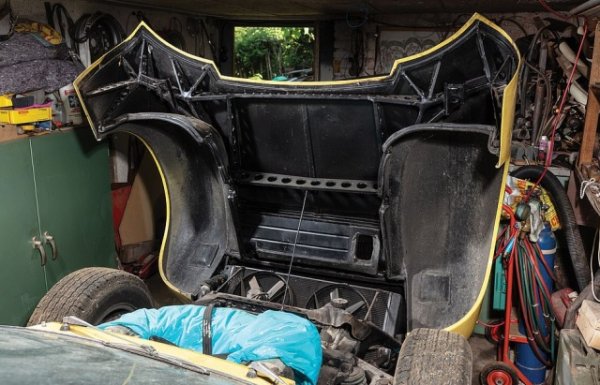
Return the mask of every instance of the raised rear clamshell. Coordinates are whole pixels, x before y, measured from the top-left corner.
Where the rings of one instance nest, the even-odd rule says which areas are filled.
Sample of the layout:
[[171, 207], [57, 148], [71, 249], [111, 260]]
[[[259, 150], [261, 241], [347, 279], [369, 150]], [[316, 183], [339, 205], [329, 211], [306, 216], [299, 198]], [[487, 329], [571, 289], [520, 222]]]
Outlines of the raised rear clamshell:
[[[437, 46], [419, 54], [396, 61], [390, 75], [332, 82], [259, 82], [222, 76], [211, 61], [192, 56], [169, 45], [142, 23], [129, 38], [87, 69], [74, 83], [97, 139], [122, 130], [139, 137], [153, 154], [164, 181], [169, 216], [158, 265], [163, 278], [174, 290], [191, 298], [199, 294], [203, 281], [222, 270], [226, 256], [246, 265], [286, 271], [294, 248], [294, 274], [317, 274], [348, 283], [361, 282], [406, 294], [408, 327], [444, 327], [466, 335], [471, 332], [488, 280], [507, 165], [520, 57], [515, 45], [499, 27], [476, 13], [461, 29]], [[301, 207], [305, 208], [297, 245], [293, 248]]]

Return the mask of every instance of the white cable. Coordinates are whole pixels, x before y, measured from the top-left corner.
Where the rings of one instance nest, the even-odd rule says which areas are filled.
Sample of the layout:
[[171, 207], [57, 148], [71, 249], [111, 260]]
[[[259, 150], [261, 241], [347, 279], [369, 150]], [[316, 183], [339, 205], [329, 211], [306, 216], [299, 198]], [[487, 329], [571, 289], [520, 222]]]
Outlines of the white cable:
[[291, 256], [288, 270], [287, 275], [285, 288], [283, 298], [281, 305], [281, 310], [283, 310], [289, 286], [289, 282], [293, 264], [299, 235], [306, 205], [308, 190], [304, 190], [304, 196], [300, 215], [292, 249], [292, 252]]
[[585, 196], [585, 192], [589, 186], [597, 182], [596, 181], [594, 178], [590, 178], [592, 179], [582, 181], [581, 183], [580, 190], [580, 199], [583, 199]]

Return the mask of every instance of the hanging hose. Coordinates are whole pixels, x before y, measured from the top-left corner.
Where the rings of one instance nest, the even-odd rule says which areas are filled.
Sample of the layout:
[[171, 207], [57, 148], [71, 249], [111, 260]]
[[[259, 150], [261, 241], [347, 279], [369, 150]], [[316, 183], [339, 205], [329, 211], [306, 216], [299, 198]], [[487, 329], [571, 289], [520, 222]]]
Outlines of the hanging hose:
[[527, 338], [528, 344], [531, 348], [531, 352], [545, 367], [550, 367], [555, 356], [555, 340], [552, 335], [555, 331], [554, 316], [551, 311], [549, 291], [541, 276], [539, 261], [544, 261], [544, 256], [531, 244], [526, 236], [522, 236], [520, 228], [516, 223], [511, 207], [503, 205], [503, 211], [510, 215], [511, 223], [504, 227], [497, 238], [495, 258], [502, 258], [506, 276], [509, 272], [505, 270], [512, 267], [515, 278], [514, 287], [507, 287], [507, 290], [515, 290], [517, 301], [516, 306], [521, 314], [522, 332]]
[[[556, 342], [554, 335], [556, 330], [555, 317], [552, 311], [551, 304], [550, 290], [542, 275], [542, 269], [552, 277], [551, 270], [539, 246], [530, 242], [527, 236], [522, 234], [514, 219], [514, 215], [510, 215], [511, 224], [504, 227], [497, 238], [495, 258], [502, 257], [504, 269], [514, 266], [515, 286], [506, 290], [516, 290], [517, 305], [521, 316], [523, 332], [526, 336], [532, 353], [540, 363], [549, 368], [554, 360], [556, 349]], [[512, 210], [503, 205], [504, 212], [511, 214]]]
[[556, 208], [562, 229], [562, 234], [565, 240], [579, 290], [583, 290], [590, 282], [589, 265], [584, 249], [583, 244], [572, 206], [566, 193], [559, 180], [550, 172], [539, 166], [524, 166], [511, 172], [512, 176], [520, 179], [537, 180], [543, 175], [543, 177], [539, 183], [550, 195], [552, 202]]
[[[516, 278], [519, 302], [519, 306], [524, 327], [532, 351], [541, 363], [550, 368], [552, 363], [554, 348], [551, 336], [554, 331], [554, 317], [551, 313], [549, 291], [542, 279], [541, 274], [537, 266], [537, 260], [544, 257], [533, 253], [534, 249], [526, 236], [519, 240], [515, 262]], [[550, 359], [546, 358], [543, 354], [550, 354]], [[536, 310], [541, 307], [541, 311]]]

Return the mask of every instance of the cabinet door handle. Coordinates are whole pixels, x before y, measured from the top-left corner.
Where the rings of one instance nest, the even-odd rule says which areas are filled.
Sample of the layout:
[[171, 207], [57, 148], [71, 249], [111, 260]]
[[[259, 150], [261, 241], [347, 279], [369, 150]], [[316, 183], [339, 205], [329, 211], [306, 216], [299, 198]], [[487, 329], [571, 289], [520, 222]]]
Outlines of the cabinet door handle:
[[47, 259], [46, 253], [42, 242], [35, 235], [32, 239], [32, 245], [33, 249], [37, 249], [40, 254], [41, 262], [41, 266], [45, 266]]
[[52, 250], [52, 254], [51, 258], [52, 260], [56, 260], [58, 256], [58, 252], [57, 248], [56, 243], [53, 236], [46, 231], [45, 233], [44, 231], [44, 242], [50, 244]]

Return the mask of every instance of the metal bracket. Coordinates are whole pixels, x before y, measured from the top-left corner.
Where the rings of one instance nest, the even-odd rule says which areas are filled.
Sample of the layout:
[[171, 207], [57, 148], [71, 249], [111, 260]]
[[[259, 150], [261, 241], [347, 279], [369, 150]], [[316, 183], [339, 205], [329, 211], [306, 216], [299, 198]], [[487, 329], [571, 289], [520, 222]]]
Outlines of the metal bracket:
[[377, 185], [376, 181], [364, 180], [329, 179], [304, 177], [290, 175], [245, 171], [239, 177], [238, 182], [245, 184], [258, 185], [274, 187], [282, 187], [299, 189], [304, 190], [311, 190], [332, 191], [373, 194], [377, 194]]
[[445, 114], [448, 115], [459, 106], [463, 104], [465, 99], [465, 95], [464, 84], [445, 84], [444, 89], [444, 104]]

